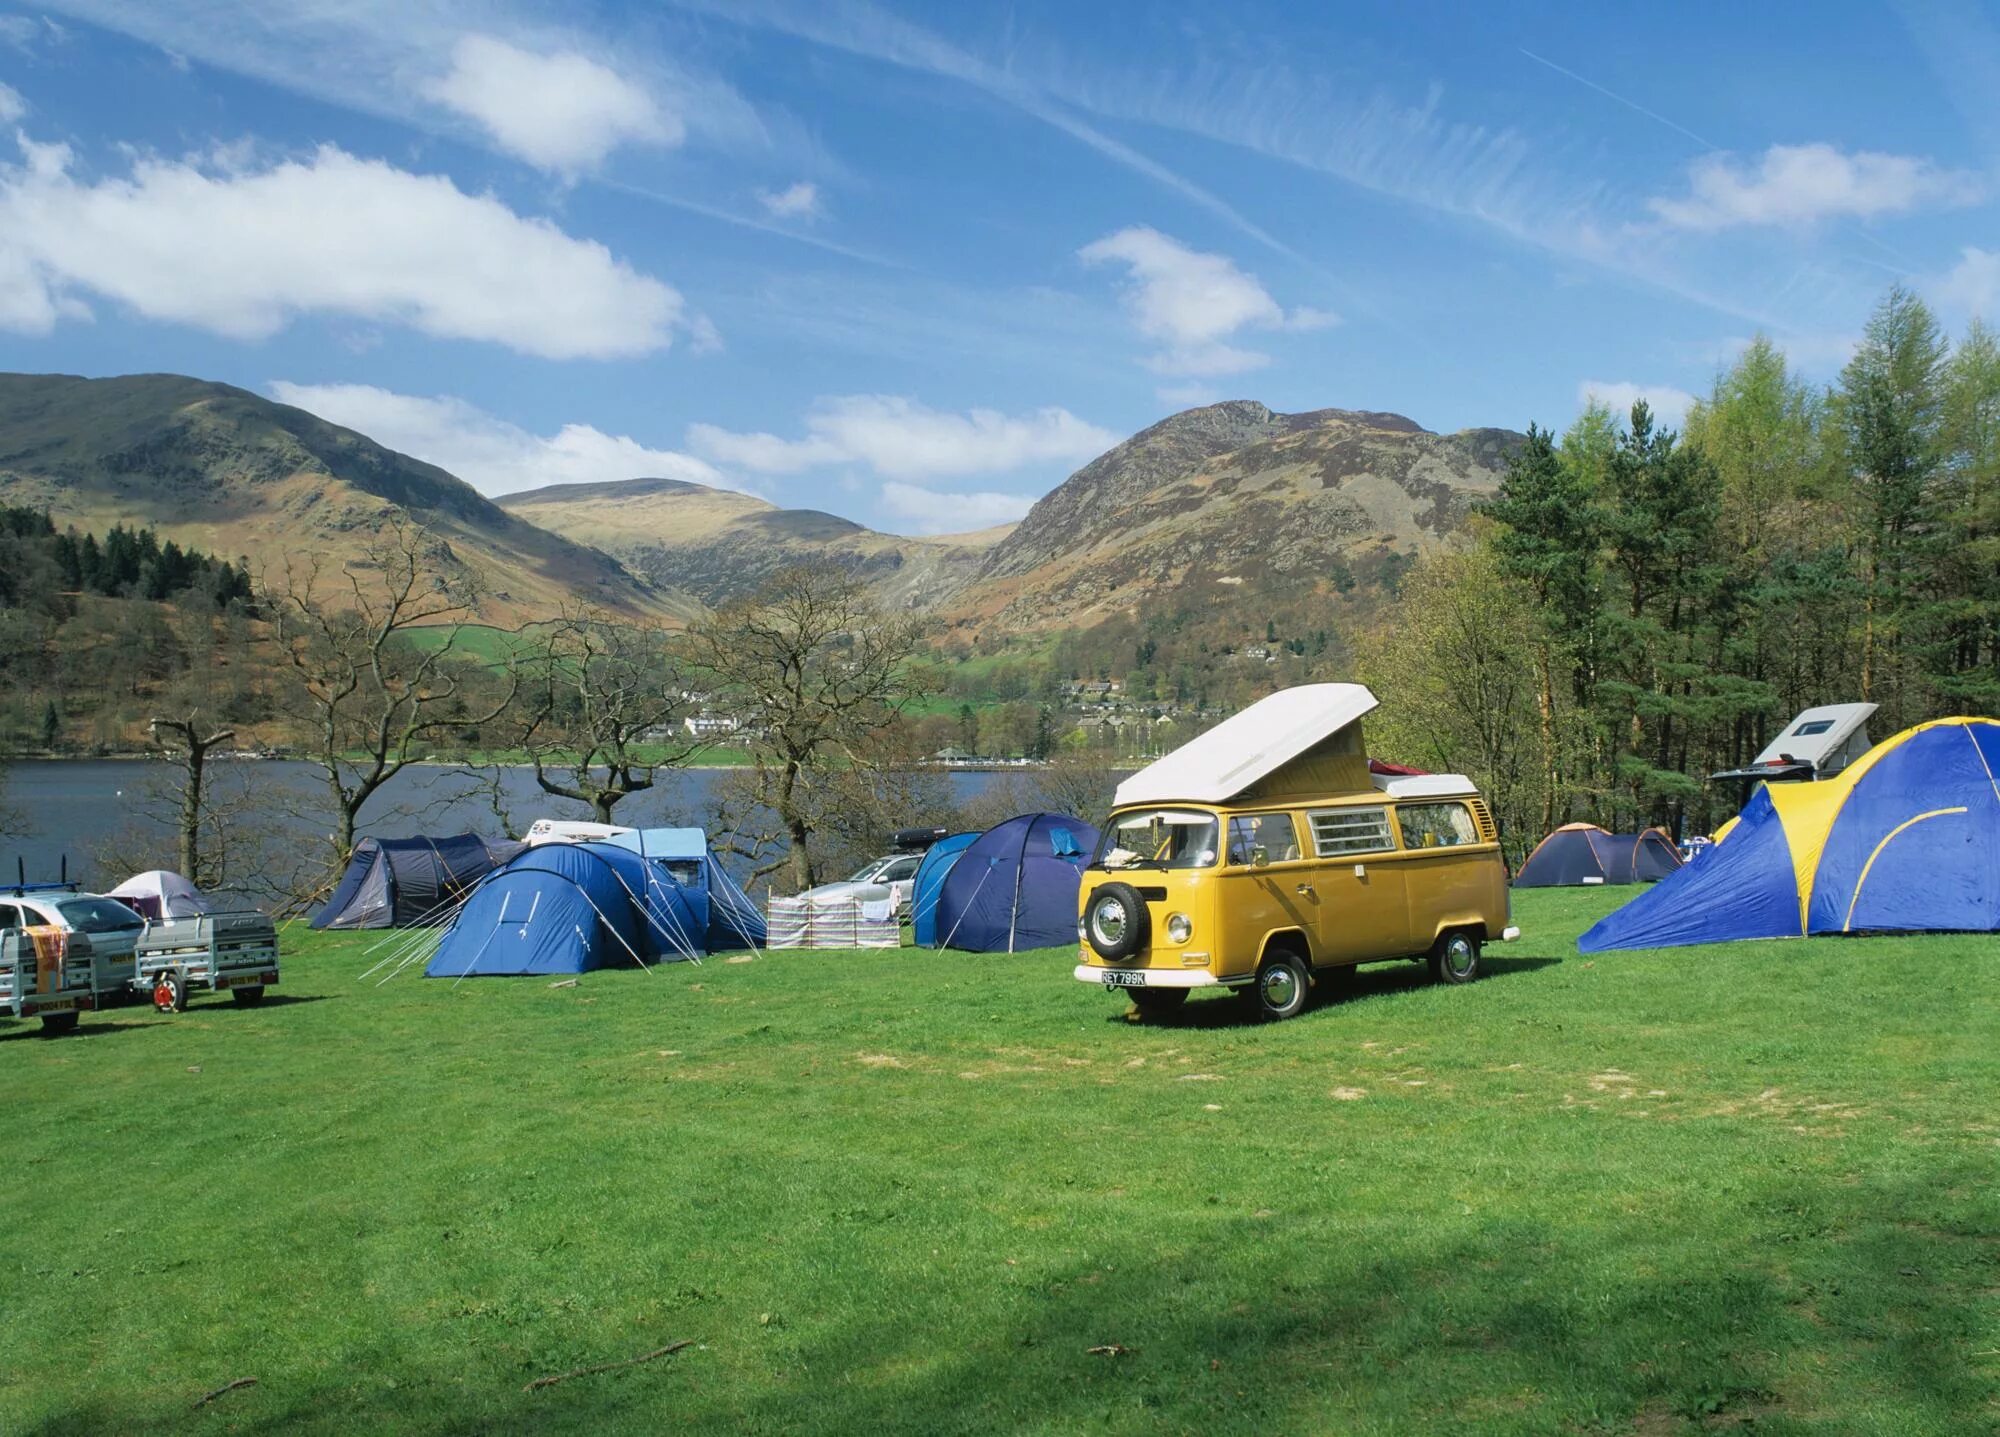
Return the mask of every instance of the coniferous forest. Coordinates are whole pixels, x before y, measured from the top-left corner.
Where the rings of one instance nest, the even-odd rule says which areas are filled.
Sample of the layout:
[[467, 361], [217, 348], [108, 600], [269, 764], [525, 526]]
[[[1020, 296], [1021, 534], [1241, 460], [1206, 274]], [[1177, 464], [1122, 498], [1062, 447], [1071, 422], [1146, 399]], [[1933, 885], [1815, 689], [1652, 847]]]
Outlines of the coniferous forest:
[[1954, 345], [1922, 300], [1898, 288], [1882, 300], [1838, 382], [1821, 390], [1800, 381], [1772, 341], [1758, 337], [1722, 373], [1677, 434], [1662, 427], [1641, 402], [1625, 417], [1592, 407], [1561, 435], [1533, 427], [1469, 547], [1431, 554], [1412, 573], [1363, 664], [1386, 698], [1378, 746], [1473, 772], [1493, 791], [1518, 842], [1576, 817], [1619, 828], [1658, 823], [1676, 834], [1705, 832], [1736, 810], [1740, 789], [1705, 782], [1705, 774], [1748, 762], [1794, 713], [1809, 705], [1860, 700], [1881, 705], [1869, 728], [1876, 740], [1933, 717], [1995, 712], [2000, 684], [2000, 341], [1977, 320]]

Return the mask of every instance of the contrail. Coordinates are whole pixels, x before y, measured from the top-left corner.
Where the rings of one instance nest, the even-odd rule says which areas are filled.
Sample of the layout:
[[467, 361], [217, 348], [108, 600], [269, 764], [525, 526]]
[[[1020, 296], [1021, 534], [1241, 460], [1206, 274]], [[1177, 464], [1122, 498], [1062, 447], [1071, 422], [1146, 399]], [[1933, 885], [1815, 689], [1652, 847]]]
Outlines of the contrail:
[[1722, 148], [1689, 129], [1523, 47], [1517, 47], [1524, 56], [1694, 141], [1706, 150], [1717, 150]]

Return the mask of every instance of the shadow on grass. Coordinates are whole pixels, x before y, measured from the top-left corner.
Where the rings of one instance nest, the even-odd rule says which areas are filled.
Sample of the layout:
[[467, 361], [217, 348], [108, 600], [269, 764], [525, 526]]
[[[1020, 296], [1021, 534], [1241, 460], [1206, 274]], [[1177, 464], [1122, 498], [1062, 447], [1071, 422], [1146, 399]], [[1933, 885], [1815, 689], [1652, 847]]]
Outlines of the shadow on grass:
[[[1410, 962], [1320, 973], [1308, 1009], [1289, 1022], [1310, 1022], [1316, 1017], [1372, 999], [1435, 986], [1426, 963]], [[1239, 990], [1192, 999], [1176, 1013], [1147, 1020], [1146, 1026], [1206, 1030], [1258, 1025], [1262, 1020]], [[1564, 960], [1546, 957], [1486, 958], [1482, 959], [1482, 974], [1474, 985], [1558, 965]], [[1135, 1021], [1129, 1012], [1108, 1014], [1107, 1022], [1123, 1024]]]
[[38, 1021], [34, 1019], [22, 1020], [20, 1026], [0, 1031], [0, 1043], [27, 1040], [58, 1042], [72, 1039], [104, 1036], [124, 1032], [138, 1032], [150, 1030], [158, 1025], [152, 1023], [108, 1021], [93, 1022], [87, 1013], [75, 1029], [63, 1034], [48, 1034], [41, 1029]]

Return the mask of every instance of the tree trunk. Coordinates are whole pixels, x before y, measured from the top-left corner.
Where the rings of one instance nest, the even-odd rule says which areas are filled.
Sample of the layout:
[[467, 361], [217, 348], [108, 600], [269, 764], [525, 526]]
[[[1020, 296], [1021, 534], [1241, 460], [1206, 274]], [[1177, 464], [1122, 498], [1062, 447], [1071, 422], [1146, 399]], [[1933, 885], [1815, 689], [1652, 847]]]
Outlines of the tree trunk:
[[203, 885], [204, 877], [199, 859], [199, 837], [202, 812], [206, 745], [195, 743], [190, 746], [186, 760], [177, 850], [178, 871], [198, 887]]

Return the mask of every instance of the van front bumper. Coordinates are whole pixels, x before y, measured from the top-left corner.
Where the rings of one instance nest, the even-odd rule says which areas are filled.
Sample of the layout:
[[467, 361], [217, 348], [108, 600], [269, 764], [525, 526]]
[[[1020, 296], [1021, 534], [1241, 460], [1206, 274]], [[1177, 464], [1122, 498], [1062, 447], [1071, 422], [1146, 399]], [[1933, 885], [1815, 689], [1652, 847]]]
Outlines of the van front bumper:
[[1235, 987], [1250, 981], [1250, 975], [1230, 979], [1219, 978], [1205, 969], [1119, 968], [1084, 963], [1076, 966], [1072, 974], [1076, 980], [1112, 988], [1136, 988], [1140, 987], [1190, 989], [1214, 986]]

